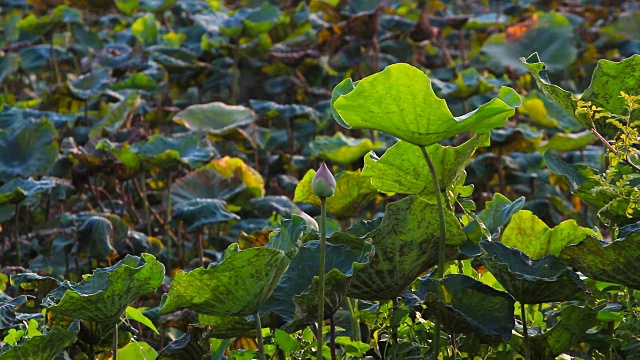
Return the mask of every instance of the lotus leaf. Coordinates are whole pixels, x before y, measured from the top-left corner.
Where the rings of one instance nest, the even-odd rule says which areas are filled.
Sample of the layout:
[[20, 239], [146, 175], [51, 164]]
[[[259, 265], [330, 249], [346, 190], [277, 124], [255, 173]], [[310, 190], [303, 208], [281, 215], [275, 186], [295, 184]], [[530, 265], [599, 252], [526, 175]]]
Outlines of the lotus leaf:
[[57, 158], [58, 150], [58, 144], [54, 141], [57, 135], [53, 125], [50, 121], [44, 119], [38, 120], [30, 119], [24, 121], [13, 129], [8, 131], [0, 129], [0, 181], [6, 182], [18, 177], [28, 177], [34, 175], [40, 175], [46, 172], [53, 164]]
[[[244, 316], [220, 316], [200, 314], [198, 317], [199, 325], [210, 327], [210, 330], [204, 336], [208, 338], [211, 337], [221, 339], [228, 339], [240, 336], [246, 336], [255, 337], [256, 333], [256, 324], [254, 315]], [[261, 325], [266, 326], [273, 323], [272, 318], [272, 314], [261, 316]]]
[[297, 104], [279, 104], [274, 102], [262, 100], [251, 100], [250, 105], [257, 113], [261, 115], [276, 116], [281, 119], [301, 118], [302, 117], [312, 119], [316, 119], [320, 117], [318, 111], [311, 107]]
[[43, 305], [49, 308], [55, 313], [104, 324], [114, 324], [120, 317], [131, 302], [141, 296], [152, 292], [161, 285], [164, 278], [164, 266], [150, 254], [143, 254], [139, 257], [128, 255], [112, 267], [98, 269], [90, 276], [79, 283], [65, 282], [57, 289], [50, 293], [43, 301]]
[[17, 71], [19, 67], [20, 57], [16, 54], [12, 53], [8, 53], [0, 58], [0, 84], [2, 84], [5, 78], [9, 75]]
[[178, 206], [183, 203], [199, 199], [221, 199], [233, 204], [241, 203], [257, 196], [254, 190], [249, 188], [242, 184], [233, 184], [225, 177], [210, 168], [202, 168], [202, 169], [191, 172], [185, 176], [176, 180], [172, 185], [171, 190], [171, 199], [174, 205]]
[[4, 329], [9, 328], [14, 326], [16, 322], [16, 311], [18, 308], [26, 303], [28, 299], [24, 294], [13, 299], [7, 300], [0, 302], [0, 329]]
[[308, 144], [312, 156], [316, 157], [346, 166], [361, 158], [369, 151], [381, 148], [384, 144], [380, 142], [372, 142], [369, 138], [357, 139], [346, 136], [338, 131], [333, 137], [323, 136], [319, 136], [313, 141]]
[[506, 227], [502, 236], [501, 241], [504, 245], [521, 250], [525, 254], [533, 260], [538, 260], [548, 255], [559, 255], [561, 250], [568, 245], [575, 244], [583, 239], [588, 235], [597, 235], [594, 231], [588, 228], [580, 227], [575, 220], [566, 220], [551, 229], [539, 218], [530, 211], [526, 210], [521, 210], [513, 216], [508, 226]]
[[139, 17], [131, 26], [131, 33], [139, 39], [143, 46], [147, 47], [156, 44], [158, 40], [159, 32], [160, 25], [156, 18], [153, 14], [148, 13], [143, 16]]
[[[336, 179], [336, 187], [335, 196], [327, 198], [327, 212], [341, 218], [346, 218], [354, 216], [372, 200], [377, 191], [371, 184], [369, 177], [362, 176], [359, 170], [354, 172], [348, 171], [343, 171], [337, 174]], [[320, 198], [313, 193], [312, 186], [312, 181], [315, 175], [315, 170], [310, 169], [299, 182], [296, 188], [294, 198], [294, 202], [303, 202], [315, 205], [320, 207]]]
[[131, 360], [155, 360], [158, 355], [157, 351], [145, 342], [132, 341], [123, 347], [117, 350], [118, 354], [117, 353], [118, 358], [126, 359]]
[[[197, 55], [193, 52], [180, 47], [171, 47], [158, 45], [150, 47], [147, 49], [151, 54], [151, 58], [156, 62], [160, 64], [170, 73], [178, 73], [198, 68], [200, 64], [197, 60]], [[196, 104], [191, 106], [197, 106]]]
[[496, 290], [468, 276], [459, 274], [449, 274], [441, 281], [430, 278], [421, 279], [419, 290], [415, 293], [420, 299], [424, 299], [424, 303], [427, 307], [426, 311], [429, 316], [437, 318], [449, 331], [457, 333], [467, 333], [478, 332], [491, 336], [500, 336], [509, 339], [515, 324], [513, 315], [515, 302], [511, 296], [504, 292]]
[[516, 128], [498, 129], [491, 131], [491, 151], [499, 155], [506, 154], [513, 152], [522, 152], [526, 153], [533, 152], [539, 145], [542, 139], [542, 133], [524, 124]]
[[[439, 232], [438, 209], [436, 205], [423, 200], [415, 196], [410, 196], [388, 205], [382, 222], [378, 228], [360, 238], [365, 239], [371, 238], [376, 252], [367, 266], [354, 270], [353, 280], [348, 290], [348, 296], [366, 300], [393, 300], [414, 281], [422, 273], [438, 263], [438, 242]], [[449, 258], [457, 253], [457, 246], [466, 240], [459, 221], [452, 212], [445, 210], [446, 232], [446, 252]]]
[[226, 156], [220, 159], [213, 159], [207, 166], [207, 168], [211, 168], [221, 175], [231, 180], [242, 182], [248, 188], [253, 190], [260, 196], [264, 195], [265, 192], [264, 187], [264, 180], [258, 171], [246, 164], [242, 159]]
[[426, 165], [421, 149], [405, 141], [400, 141], [390, 148], [379, 158], [373, 153], [365, 157], [362, 175], [371, 177], [371, 184], [381, 192], [395, 192], [405, 194], [414, 194], [428, 201], [435, 201], [435, 194], [445, 190], [451, 184], [463, 173], [466, 166], [470, 161], [476, 148], [489, 145], [489, 135], [481, 134], [456, 147], [443, 146], [438, 144], [431, 145], [426, 149], [434, 165], [438, 179], [441, 185], [442, 189], [434, 189], [431, 173]]
[[482, 260], [491, 273], [507, 291], [511, 295], [522, 304], [537, 304], [546, 302], [575, 300], [581, 296], [586, 290], [585, 284], [576, 273], [568, 269], [564, 263], [554, 255], [546, 256], [539, 260], [533, 260], [520, 250], [511, 248], [498, 242], [481, 241], [481, 246], [484, 253]]
[[597, 138], [588, 130], [586, 130], [581, 132], [568, 134], [562, 133], [555, 133], [546, 143], [542, 144], [542, 148], [560, 151], [576, 151], [584, 149], [588, 145], [593, 143]]
[[137, 94], [133, 93], [126, 98], [115, 104], [109, 104], [109, 111], [100, 121], [93, 125], [89, 133], [89, 138], [96, 138], [104, 132], [111, 133], [125, 126], [132, 113], [134, 113], [140, 104], [140, 99]]
[[14, 346], [0, 355], [0, 360], [49, 360], [55, 357], [65, 348], [71, 345], [76, 340], [76, 335], [72, 332], [55, 325], [50, 331], [42, 335], [33, 337], [24, 341], [22, 344]]
[[186, 164], [192, 167], [196, 167], [209, 161], [216, 153], [208, 140], [203, 138], [196, 133], [184, 133], [170, 137], [159, 135], [154, 135], [145, 143], [140, 142], [135, 144], [130, 147], [131, 151], [140, 157], [145, 168], [175, 169], [182, 164]]
[[288, 267], [290, 261], [283, 251], [270, 248], [258, 247], [236, 252], [228, 256], [218, 263], [206, 269], [199, 268], [187, 273], [182, 271], [176, 274], [171, 286], [166, 303], [162, 308], [163, 313], [185, 307], [206, 315], [229, 316], [244, 316], [256, 313], [261, 305], [268, 299]]
[[182, 336], [168, 344], [161, 352], [159, 355], [161, 360], [200, 360], [209, 351], [203, 347], [205, 346], [200, 345], [199, 341], [202, 337], [202, 330], [197, 327], [190, 327], [189, 331], [184, 333]]
[[50, 45], [43, 44], [27, 47], [17, 52], [21, 59], [20, 68], [26, 71], [32, 71], [46, 67], [52, 60], [51, 54], [53, 53], [56, 59], [60, 62], [71, 59], [71, 55], [69, 51], [59, 46], [54, 46], [52, 52]]
[[181, 221], [184, 223], [189, 231], [204, 227], [206, 225], [240, 219], [238, 215], [232, 213], [227, 210], [227, 205], [225, 201], [217, 199], [197, 199], [182, 203], [176, 207], [172, 217]]
[[518, 94], [512, 88], [502, 87], [498, 97], [483, 105], [471, 113], [454, 118], [444, 100], [437, 97], [432, 89], [430, 78], [420, 70], [407, 64], [395, 64], [389, 66], [382, 71], [356, 82], [346, 79], [334, 89], [332, 97], [332, 114], [338, 123], [347, 128], [381, 130], [415, 145], [426, 146], [434, 144], [458, 134], [470, 131], [483, 133], [504, 125], [509, 117], [515, 113], [514, 108], [520, 105], [521, 101]]
[[256, 119], [256, 115], [251, 109], [241, 106], [226, 105], [220, 102], [207, 103], [209, 104], [193, 105], [188, 107], [174, 116], [173, 120], [191, 130], [220, 134], [239, 126], [251, 123]]
[[26, 179], [15, 178], [0, 186], [0, 204], [17, 204], [22, 202], [26, 199], [40, 194], [51, 189], [56, 185], [52, 180], [33, 180], [32, 178]]
[[285, 196], [268, 196], [251, 199], [250, 205], [254, 212], [260, 217], [269, 218], [274, 213], [275, 213], [283, 217], [291, 218], [292, 214], [297, 214], [301, 211], [297, 205], [289, 198]]
[[[524, 205], [525, 201], [523, 196], [512, 202], [502, 194], [496, 193], [491, 201], [487, 202], [484, 210], [476, 214], [478, 218], [486, 228], [491, 236], [497, 236], [501, 227], [507, 224], [511, 219], [514, 214], [521, 210]], [[477, 219], [473, 219], [470, 223], [463, 228], [464, 231], [472, 242], [477, 242], [484, 238]]]
[[106, 89], [110, 81], [111, 70], [104, 68], [94, 70], [89, 74], [80, 76], [74, 79], [68, 80], [69, 89], [72, 95], [81, 100], [86, 100], [99, 95]]
[[300, 216], [296, 215], [292, 215], [290, 219], [282, 219], [280, 223], [280, 229], [272, 233], [271, 234], [267, 246], [268, 247], [283, 251], [287, 253], [297, 246], [298, 246], [302, 236], [307, 226], [305, 220]]
[[117, 253], [113, 247], [113, 227], [110, 221], [104, 217], [94, 216], [87, 219], [77, 230], [76, 237], [78, 241], [76, 250], [76, 254], [81, 257], [92, 257], [100, 260], [105, 259], [110, 259], [116, 257]]

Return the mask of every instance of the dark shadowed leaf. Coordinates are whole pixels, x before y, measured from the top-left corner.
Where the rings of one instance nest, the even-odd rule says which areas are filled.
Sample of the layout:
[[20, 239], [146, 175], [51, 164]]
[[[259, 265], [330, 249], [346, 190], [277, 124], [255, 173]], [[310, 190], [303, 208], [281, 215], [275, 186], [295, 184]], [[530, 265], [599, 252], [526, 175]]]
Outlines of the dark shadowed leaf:
[[52, 166], [56, 159], [58, 154], [58, 144], [54, 141], [57, 135], [53, 125], [50, 121], [44, 119], [38, 120], [30, 119], [24, 121], [18, 126], [8, 131], [0, 129], [0, 181], [6, 182], [16, 177], [28, 177], [34, 175], [42, 175]]
[[113, 246], [113, 227], [110, 221], [104, 217], [94, 216], [89, 218], [78, 228], [76, 234], [77, 242], [76, 254], [80, 257], [90, 257], [101, 260], [114, 258], [118, 255]]
[[80, 76], [74, 79], [68, 80], [68, 84], [71, 94], [81, 100], [86, 100], [99, 95], [106, 89], [110, 81], [111, 70], [104, 68], [94, 70], [89, 74]]
[[76, 335], [72, 332], [55, 325], [50, 331], [42, 335], [33, 337], [24, 341], [24, 343], [12, 347], [7, 351], [0, 355], [0, 359], [5, 360], [37, 360], [52, 359], [57, 355], [65, 348], [71, 345], [76, 340]]
[[24, 294], [13, 299], [0, 302], [0, 329], [4, 329], [9, 328], [14, 326], [16, 322], [16, 311], [18, 308], [26, 303], [28, 299]]
[[197, 199], [182, 203], [176, 207], [172, 217], [183, 222], [189, 231], [201, 228], [207, 225], [217, 223], [241, 219], [238, 215], [232, 213], [227, 210], [227, 205], [225, 201], [217, 199]]
[[[509, 222], [514, 214], [521, 210], [525, 202], [525, 198], [521, 197], [512, 202], [502, 194], [496, 193], [491, 201], [487, 202], [484, 210], [476, 214], [491, 236], [497, 236], [500, 229]], [[481, 226], [476, 219], [475, 219], [463, 228], [469, 239], [475, 242], [480, 241], [483, 237]]]

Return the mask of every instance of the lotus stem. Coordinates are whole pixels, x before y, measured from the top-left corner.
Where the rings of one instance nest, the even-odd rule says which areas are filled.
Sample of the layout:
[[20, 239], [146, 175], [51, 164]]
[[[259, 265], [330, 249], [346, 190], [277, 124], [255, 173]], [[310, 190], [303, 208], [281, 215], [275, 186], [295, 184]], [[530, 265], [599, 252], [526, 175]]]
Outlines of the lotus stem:
[[317, 338], [317, 359], [322, 359], [323, 332], [325, 291], [324, 286], [325, 263], [326, 241], [326, 197], [320, 197], [321, 201], [321, 216], [320, 229], [321, 233], [320, 242], [319, 267], [319, 286], [318, 305]]
[[[357, 299], [348, 298], [346, 299], [349, 312], [350, 314], [352, 331], [351, 337], [353, 341], [362, 341], [359, 322], [357, 319]], [[353, 304], [352, 302], [353, 299]]]
[[524, 350], [525, 354], [524, 355], [525, 359], [529, 359], [530, 357], [530, 350], [529, 337], [527, 325], [527, 321], [525, 304], [521, 304], [521, 319], [523, 328]]
[[[445, 256], [445, 244], [446, 228], [444, 212], [441, 195], [440, 186], [436, 171], [434, 166], [425, 147], [420, 147], [424, 158], [429, 168], [435, 190], [435, 194], [439, 217], [440, 233], [438, 245], [438, 259], [437, 276], [441, 282], [444, 276]], [[439, 321], [436, 320], [435, 325], [434, 351], [435, 359], [440, 351], [440, 334], [441, 330]]]
[[205, 268], [204, 257], [203, 247], [202, 234], [202, 229], [198, 230], [198, 235], [199, 253], [200, 263], [201, 267]]
[[255, 316], [254, 314], [256, 321], [256, 332], [258, 350], [259, 352], [259, 356], [260, 360], [266, 360], [266, 357], [264, 351], [261, 322], [259, 311], [256, 311]]
[[58, 83], [62, 82], [62, 80], [60, 72], [56, 54], [55, 55], [54, 38], [54, 33], [51, 33], [50, 40], [50, 54], [54, 69], [56, 81], [56, 83]]
[[114, 326], [113, 333], [113, 339], [112, 356], [113, 354], [112, 360], [117, 360], [118, 339], [118, 322], [116, 321]]
[[330, 343], [331, 356], [331, 360], [336, 360], [336, 343], [335, 345], [336, 332], [335, 317], [333, 314], [330, 318], [330, 340], [329, 345]]

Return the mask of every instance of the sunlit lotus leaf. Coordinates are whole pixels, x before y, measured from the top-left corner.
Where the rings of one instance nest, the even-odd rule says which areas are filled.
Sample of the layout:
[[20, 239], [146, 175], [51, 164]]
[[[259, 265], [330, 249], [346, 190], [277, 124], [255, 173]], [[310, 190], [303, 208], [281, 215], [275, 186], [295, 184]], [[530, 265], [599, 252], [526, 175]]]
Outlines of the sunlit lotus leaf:
[[118, 358], [134, 360], [155, 360], [158, 355], [157, 351], [146, 342], [138, 341], [133, 341], [122, 347], [117, 350], [117, 354]]
[[[546, 71], [547, 65], [539, 60], [538, 54], [534, 53], [526, 59], [520, 59], [533, 75], [541, 91], [567, 114], [575, 119], [588, 129], [592, 127], [591, 118], [582, 112], [576, 112], [578, 99], [589, 103], [613, 114], [624, 115], [628, 112], [624, 99], [619, 95], [621, 91], [631, 95], [637, 94], [637, 84], [640, 79], [640, 55], [635, 55], [618, 62], [603, 59], [599, 61], [592, 75], [591, 84], [579, 98], [570, 92], [550, 83]], [[607, 130], [610, 126], [606, 122], [606, 118], [593, 119], [597, 130], [605, 135], [609, 135]], [[640, 117], [640, 111], [636, 110], [631, 115], [632, 121]], [[543, 53], [542, 58], [548, 60]]]
[[535, 13], [535, 24], [529, 28], [524, 28], [525, 32], [520, 36], [514, 36], [504, 32], [494, 34], [486, 40], [482, 48], [482, 53], [488, 57], [488, 62], [491, 67], [502, 69], [507, 67], [519, 73], [524, 73], [528, 70], [519, 60], [522, 56], [527, 56], [533, 52], [539, 52], [543, 58], [547, 60], [550, 71], [556, 72], [564, 70], [576, 59], [577, 53], [573, 31], [573, 26], [565, 16], [557, 12]]
[[81, 22], [82, 20], [82, 13], [78, 10], [65, 5], [61, 5], [56, 7], [46, 15], [38, 17], [32, 14], [25, 17], [18, 22], [17, 26], [20, 30], [41, 36], [46, 34], [53, 30], [55, 27], [64, 23]]
[[203, 139], [202, 136], [196, 133], [184, 133], [171, 136], [154, 135], [147, 141], [134, 144], [130, 148], [136, 155], [140, 157], [145, 168], [174, 169], [183, 164], [196, 167], [209, 161], [216, 153], [208, 139]]
[[501, 336], [509, 339], [515, 324], [513, 315], [515, 300], [505, 292], [499, 291], [468, 276], [460, 274], [449, 274], [441, 281], [431, 278], [426, 278], [421, 281], [419, 289], [413, 293], [427, 306], [426, 313], [429, 317], [438, 319], [448, 331], [458, 333], [473, 333], [477, 332], [491, 336]]
[[66, 282], [47, 296], [43, 301], [43, 305], [49, 308], [53, 312], [72, 317], [104, 324], [114, 324], [120, 317], [131, 302], [141, 296], [152, 292], [161, 285], [164, 278], [164, 265], [158, 261], [151, 254], [142, 254], [141, 258], [128, 255], [112, 267], [98, 269], [80, 283]]
[[256, 118], [255, 113], [250, 109], [246, 107], [229, 105], [219, 102], [213, 102], [213, 103], [193, 105], [188, 107], [174, 116], [173, 120], [191, 130], [196, 131], [202, 131], [217, 134], [223, 133], [233, 128], [253, 122]]
[[155, 16], [150, 13], [148, 13], [136, 19], [131, 26], [131, 33], [139, 39], [143, 46], [148, 47], [157, 43], [160, 29], [160, 25]]
[[259, 247], [239, 251], [230, 255], [220, 262], [206, 269], [199, 268], [187, 273], [180, 271], [174, 278], [166, 302], [162, 308], [164, 313], [185, 307], [206, 315], [229, 316], [244, 316], [256, 313], [260, 307], [269, 297], [289, 265], [290, 260], [282, 251], [264, 247]]
[[115, 0], [115, 4], [118, 9], [119, 10], [123, 13], [127, 15], [132, 15], [139, 6], [139, 0]]
[[56, 132], [52, 123], [45, 119], [38, 120], [30, 119], [24, 121], [19, 125], [8, 131], [0, 129], [0, 181], [6, 182], [16, 177], [28, 177], [34, 175], [42, 175], [52, 166], [56, 159], [58, 154], [58, 144], [55, 142]]
[[[560, 310], [555, 319], [553, 327], [541, 334], [537, 335], [529, 335], [529, 342], [528, 346], [531, 360], [540, 360], [553, 359], [560, 355], [569, 351], [575, 346], [580, 346], [580, 344], [589, 342], [589, 335], [587, 331], [599, 323], [596, 317], [597, 312], [589, 307], [581, 307], [574, 305], [568, 305]], [[522, 336], [514, 336], [509, 343], [517, 349], [520, 354], [525, 354], [525, 344]]]
[[336, 121], [341, 125], [348, 128], [381, 130], [415, 145], [424, 146], [431, 145], [461, 133], [471, 131], [483, 133], [504, 125], [509, 117], [515, 113], [514, 108], [521, 104], [520, 96], [512, 89], [507, 87], [500, 88], [499, 96], [470, 113], [455, 118], [447, 106], [445, 100], [438, 98], [433, 91], [429, 77], [420, 70], [407, 64], [395, 64], [389, 66], [382, 71], [356, 82], [346, 79], [335, 87], [332, 97], [332, 113]]
[[414, 194], [426, 200], [435, 201], [435, 194], [445, 190], [451, 184], [463, 173], [466, 166], [471, 160], [474, 152], [479, 146], [489, 146], [489, 134], [481, 134], [456, 147], [444, 146], [437, 144], [433, 144], [426, 149], [434, 165], [441, 189], [436, 190], [429, 170], [420, 148], [405, 141], [400, 141], [387, 150], [380, 158], [374, 153], [366, 155], [364, 160], [365, 164], [361, 175], [371, 177], [371, 184], [381, 192], [393, 192], [405, 194]]
[[33, 180], [32, 178], [26, 179], [15, 178], [0, 186], [0, 204], [16, 204], [21, 202], [27, 198], [36, 196], [45, 191], [49, 190], [55, 186], [54, 182], [50, 180]]
[[[484, 210], [476, 214], [484, 226], [491, 236], [497, 236], [500, 229], [509, 222], [514, 214], [521, 210], [525, 202], [525, 198], [521, 197], [512, 202], [502, 194], [496, 193], [491, 201], [487, 202]], [[463, 228], [469, 239], [476, 243], [481, 240], [483, 236], [480, 225], [475, 218], [470, 223]]]
[[319, 136], [314, 140], [308, 144], [308, 146], [312, 156], [333, 162], [345, 166], [361, 158], [370, 151], [381, 148], [384, 144], [380, 142], [373, 142], [368, 138], [357, 139], [346, 136], [338, 131], [333, 137], [325, 136]]
[[207, 166], [207, 168], [212, 168], [219, 174], [227, 178], [233, 183], [237, 183], [239, 182], [243, 184], [247, 187], [254, 190], [260, 196], [264, 195], [265, 192], [264, 187], [264, 180], [258, 171], [246, 164], [242, 159], [226, 156], [220, 159], [213, 159]]
[[0, 354], [0, 360], [38, 360], [53, 359], [65, 348], [71, 345], [76, 340], [76, 334], [70, 331], [57, 326], [54, 326], [50, 331], [46, 332], [39, 336], [35, 336], [26, 340], [21, 344], [11, 347], [6, 351]]
[[83, 75], [67, 81], [71, 94], [81, 100], [86, 100], [99, 95], [106, 89], [110, 81], [111, 70], [106, 68], [96, 69], [89, 73], [90, 74]]
[[588, 145], [592, 144], [597, 138], [588, 130], [580, 132], [567, 134], [563, 133], [556, 133], [546, 142], [542, 144], [542, 149], [549, 149], [559, 151], [576, 151], [584, 149]]
[[502, 235], [501, 241], [504, 245], [521, 250], [525, 254], [533, 260], [538, 260], [548, 255], [559, 255], [561, 250], [568, 245], [575, 244], [581, 241], [588, 235], [597, 235], [592, 229], [579, 226], [575, 220], [567, 220], [562, 222], [552, 229], [547, 226], [543, 221], [530, 211], [526, 210], [521, 210], [514, 215]]
[[87, 219], [77, 230], [76, 235], [78, 242], [76, 250], [76, 254], [81, 257], [91, 257], [100, 260], [113, 258], [118, 255], [113, 246], [113, 227], [110, 221], [104, 217], [94, 216]]
[[582, 125], [575, 120], [575, 116], [572, 114], [568, 114], [560, 107], [544, 95], [539, 90], [535, 89], [524, 96], [523, 105], [518, 109], [521, 113], [529, 115], [535, 124], [548, 128], [561, 129], [565, 131], [576, 131], [581, 129]]
[[113, 84], [112, 89], [116, 91], [118, 90], [131, 89], [148, 92], [152, 92], [156, 90], [158, 86], [157, 82], [152, 79], [148, 76], [143, 73], [136, 73], [127, 77], [122, 81]]
[[485, 254], [481, 259], [494, 277], [495, 277], [511, 296], [520, 302], [526, 304], [537, 304], [545, 302], [577, 300], [586, 290], [585, 284], [576, 273], [568, 269], [564, 263], [553, 254], [534, 261], [521, 251], [496, 242], [482, 241], [481, 246]]
[[176, 207], [172, 217], [183, 222], [189, 231], [201, 228], [207, 225], [234, 220], [241, 219], [238, 215], [232, 213], [227, 210], [227, 205], [225, 201], [217, 199], [197, 199], [182, 203]]
[[[318, 295], [318, 261], [319, 241], [314, 240], [303, 244], [271, 296], [260, 309], [264, 313], [273, 312], [285, 323], [284, 328], [288, 331], [294, 331], [317, 320]], [[325, 318], [330, 317], [340, 306], [345, 296], [355, 269], [364, 266], [369, 260], [373, 250], [370, 243], [361, 253], [343, 245], [335, 245], [329, 242], [326, 249], [325, 304]]]
[[631, 224], [620, 229], [620, 238], [610, 242], [605, 242], [593, 236], [588, 236], [581, 242], [575, 245], [568, 246], [560, 252], [560, 257], [578, 271], [589, 277], [597, 280], [626, 285], [635, 289], [640, 289], [640, 266], [637, 260], [640, 255], [640, 231], [638, 231], [638, 224]]
[[[334, 196], [327, 199], [327, 211], [331, 214], [343, 218], [352, 217], [365, 207], [374, 197], [377, 191], [371, 184], [370, 178], [361, 175], [360, 170], [354, 172], [348, 171], [342, 171], [336, 175], [336, 191]], [[296, 188], [294, 198], [294, 202], [302, 202], [320, 206], [320, 198], [313, 193], [312, 186], [312, 181], [315, 175], [315, 170], [310, 169], [305, 175]]]
[[544, 155], [544, 159], [547, 166], [553, 172], [562, 176], [569, 182], [571, 193], [578, 197], [600, 216], [619, 226], [631, 224], [640, 221], [640, 211], [630, 209], [629, 205], [636, 200], [628, 196], [624, 187], [609, 186], [597, 178], [599, 174], [596, 170], [581, 164], [568, 164], [550, 151], [546, 151]]
[[[410, 196], [388, 205], [381, 225], [375, 230], [364, 235], [362, 239], [371, 238], [376, 252], [368, 265], [360, 269], [355, 269], [353, 279], [348, 291], [348, 296], [366, 300], [389, 300], [394, 299], [414, 281], [422, 273], [438, 263], [438, 245], [439, 231], [438, 209], [436, 205], [423, 200], [415, 196]], [[462, 231], [460, 223], [453, 213], [445, 209], [446, 239], [446, 252], [448, 257], [457, 254], [457, 246], [466, 240], [466, 236]]]

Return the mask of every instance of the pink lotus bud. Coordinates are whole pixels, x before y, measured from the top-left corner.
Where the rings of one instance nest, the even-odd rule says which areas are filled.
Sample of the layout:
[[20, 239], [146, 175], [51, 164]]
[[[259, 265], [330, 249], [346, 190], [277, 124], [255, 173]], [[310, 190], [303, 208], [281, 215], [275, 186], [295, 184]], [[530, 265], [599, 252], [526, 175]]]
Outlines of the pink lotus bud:
[[322, 197], [331, 197], [334, 195], [336, 187], [336, 182], [334, 177], [330, 170], [326, 167], [324, 161], [318, 170], [315, 175], [312, 182], [312, 189], [315, 195]]

